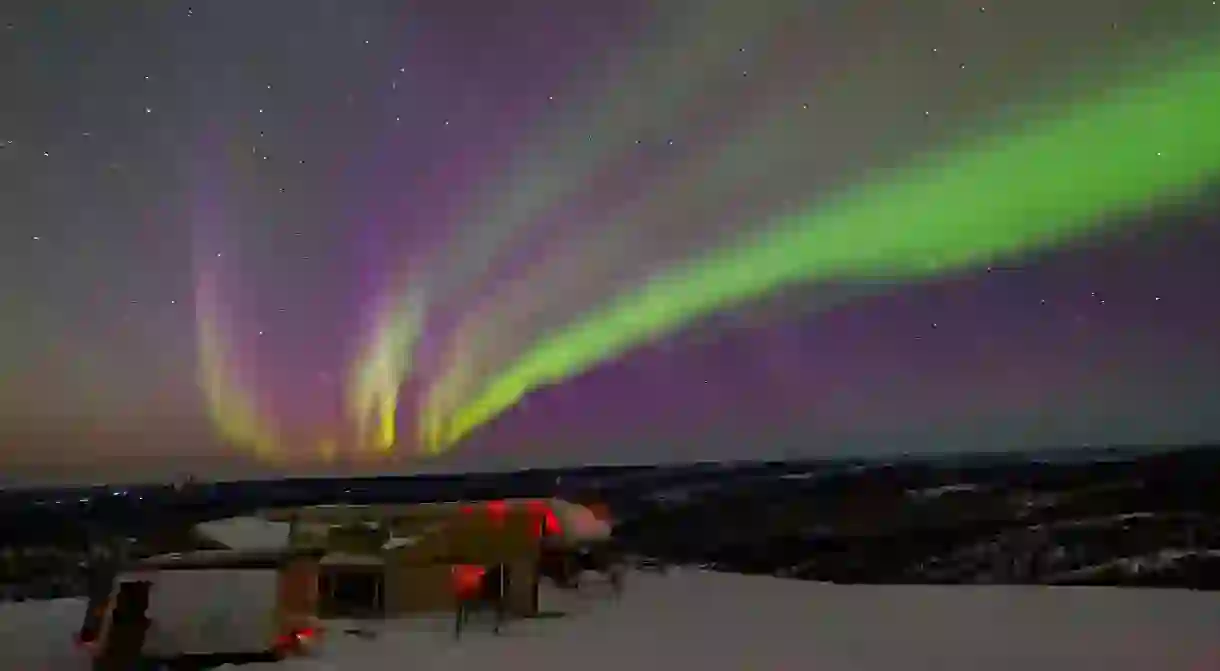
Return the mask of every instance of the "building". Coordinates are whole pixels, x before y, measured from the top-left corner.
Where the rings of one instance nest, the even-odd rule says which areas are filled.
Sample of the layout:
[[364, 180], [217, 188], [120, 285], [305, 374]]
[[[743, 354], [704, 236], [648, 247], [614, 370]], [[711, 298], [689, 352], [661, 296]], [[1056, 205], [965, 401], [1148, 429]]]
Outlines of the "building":
[[294, 547], [316, 547], [326, 551], [320, 563], [319, 586], [322, 613], [331, 616], [394, 616], [454, 610], [461, 585], [490, 565], [502, 564], [508, 568], [507, 607], [515, 615], [528, 616], [538, 612], [539, 561], [544, 552], [609, 540], [612, 531], [605, 512], [557, 499], [518, 499], [412, 505], [336, 505], [264, 512], [263, 523], [289, 526], [283, 542]]

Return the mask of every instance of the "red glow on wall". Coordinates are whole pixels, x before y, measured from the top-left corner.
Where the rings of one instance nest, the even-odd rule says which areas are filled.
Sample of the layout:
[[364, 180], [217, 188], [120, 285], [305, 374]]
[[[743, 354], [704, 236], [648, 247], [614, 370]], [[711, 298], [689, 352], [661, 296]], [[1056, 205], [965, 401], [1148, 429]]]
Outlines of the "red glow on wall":
[[546, 510], [543, 525], [543, 535], [547, 536], [558, 535], [562, 535], [562, 529], [558, 518], [553, 510], [549, 506]]
[[501, 525], [505, 522], [507, 515], [507, 503], [503, 501], [490, 501], [486, 506], [488, 514], [493, 524]]
[[452, 567], [454, 593], [460, 598], [472, 598], [478, 595], [481, 588], [483, 576], [486, 572], [485, 566], [461, 564]]

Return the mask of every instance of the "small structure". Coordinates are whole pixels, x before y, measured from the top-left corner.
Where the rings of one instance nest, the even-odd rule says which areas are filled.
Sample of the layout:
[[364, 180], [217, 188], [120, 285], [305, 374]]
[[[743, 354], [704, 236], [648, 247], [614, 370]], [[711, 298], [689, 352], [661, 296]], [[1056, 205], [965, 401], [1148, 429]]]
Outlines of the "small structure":
[[395, 616], [419, 613], [454, 611], [459, 606], [460, 581], [471, 569], [500, 566], [504, 567], [503, 606], [510, 615], [529, 616], [538, 612], [538, 581], [544, 553], [610, 539], [610, 524], [588, 508], [557, 499], [522, 499], [413, 505], [351, 506], [329, 506], [265, 512], [263, 517], [274, 522], [291, 522], [300, 533], [293, 534], [288, 543], [298, 546], [322, 546], [328, 553], [320, 567], [321, 595], [324, 613], [352, 615], [374, 613]]
[[221, 550], [162, 555], [133, 562], [117, 573], [109, 590], [93, 594], [77, 639], [94, 653], [95, 669], [123, 671], [151, 663], [247, 661], [278, 658], [307, 653], [318, 632], [317, 596], [319, 552], [294, 550], [243, 551]]

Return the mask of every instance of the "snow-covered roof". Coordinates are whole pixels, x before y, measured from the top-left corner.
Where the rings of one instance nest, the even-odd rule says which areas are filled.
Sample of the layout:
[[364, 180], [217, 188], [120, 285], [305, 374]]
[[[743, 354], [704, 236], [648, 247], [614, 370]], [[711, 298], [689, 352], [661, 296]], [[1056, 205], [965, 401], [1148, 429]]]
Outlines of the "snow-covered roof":
[[413, 546], [419, 543], [420, 538], [416, 536], [411, 536], [409, 537], [393, 537], [386, 541], [382, 546], [382, 550], [388, 550], [399, 549]]
[[228, 548], [236, 550], [257, 550], [287, 548], [289, 544], [290, 523], [272, 521], [259, 517], [236, 517], [202, 523], [196, 526], [197, 533]]
[[[277, 523], [285, 524], [284, 520], [294, 518], [315, 523], [338, 523], [344, 521], [357, 521], [367, 517], [396, 517], [422, 519], [441, 518], [455, 514], [464, 507], [483, 505], [487, 501], [459, 501], [416, 504], [395, 504], [380, 506], [355, 506], [347, 507], [340, 505], [315, 506], [291, 510], [282, 509], [263, 511], [264, 519], [281, 520]], [[527, 506], [541, 503], [547, 505], [555, 514], [565, 536], [579, 540], [597, 540], [611, 537], [611, 525], [600, 519], [588, 507], [560, 499], [523, 499], [507, 499], [500, 501], [509, 507]]]
[[[480, 671], [509, 664], [518, 668], [597, 670], [695, 668], [705, 671], [741, 671], [745, 669], [814, 669], [818, 671], [890, 671], [916, 668], [943, 671], [1026, 671], [1220, 670], [1220, 596], [1213, 593], [1167, 590], [1043, 587], [834, 585], [678, 569], [668, 574], [630, 574], [620, 601], [601, 601], [589, 594], [568, 597], [549, 591], [542, 596], [545, 609], [568, 612], [568, 617], [510, 622], [499, 637], [475, 625], [459, 640], [454, 640], [447, 619], [410, 619], [365, 623], [376, 636], [347, 636], [338, 622], [315, 658], [229, 668], [233, 671], [385, 671], [403, 668], [403, 654], [409, 655], [412, 667], [446, 671]], [[11, 669], [89, 669], [87, 659], [69, 643], [85, 606], [83, 600], [0, 605], [0, 646]]]
[[610, 538], [612, 531], [611, 526], [605, 521], [598, 518], [591, 509], [585, 506], [558, 499], [550, 500], [551, 508], [558, 520], [565, 536], [581, 540], [600, 540]]

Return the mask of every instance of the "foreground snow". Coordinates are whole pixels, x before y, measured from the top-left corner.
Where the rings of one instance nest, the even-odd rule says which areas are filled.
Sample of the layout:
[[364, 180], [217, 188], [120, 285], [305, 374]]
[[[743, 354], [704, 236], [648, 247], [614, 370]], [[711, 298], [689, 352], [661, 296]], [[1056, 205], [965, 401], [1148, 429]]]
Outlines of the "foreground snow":
[[374, 641], [344, 634], [338, 622], [325, 656], [281, 665], [284, 671], [415, 669], [470, 671], [511, 667], [594, 670], [696, 668], [702, 671], [740, 671], [751, 669], [841, 671], [953, 671], [1053, 669], [1115, 671], [1165, 669], [1185, 671], [1220, 670], [1220, 595], [1189, 592], [1048, 587], [841, 586], [681, 570], [666, 577], [648, 574], [633, 575], [621, 602], [598, 595], [566, 600], [566, 617], [514, 623], [498, 638], [477, 626], [459, 642], [450, 638], [447, 620], [384, 623]]
[[0, 669], [39, 671], [87, 671], [90, 667], [88, 657], [73, 645], [72, 638], [81, 624], [86, 602], [75, 599], [59, 599], [48, 601], [13, 603], [0, 603]]
[[[622, 601], [614, 602], [595, 586], [587, 596], [562, 598], [547, 592], [547, 607], [568, 612], [565, 616], [512, 623], [499, 638], [476, 622], [461, 641], [453, 641], [446, 618], [365, 624], [375, 638], [345, 634], [356, 624], [332, 622], [326, 650], [316, 659], [243, 667], [250, 671], [375, 671], [404, 668], [455, 671], [516, 667], [592, 670], [698, 668], [702, 671], [780, 670], [855, 671], [1099, 670], [1118, 671], [1156, 669], [1196, 671], [1220, 669], [1220, 595], [1177, 591], [1058, 587], [902, 586], [844, 586], [678, 570], [670, 575], [632, 574]], [[82, 669], [66, 656], [51, 662], [31, 656], [38, 650], [65, 650], [81, 605], [63, 601], [24, 607], [27, 615], [11, 619], [9, 606], [0, 622], [0, 652], [7, 669]], [[45, 611], [39, 624], [31, 613]]]

